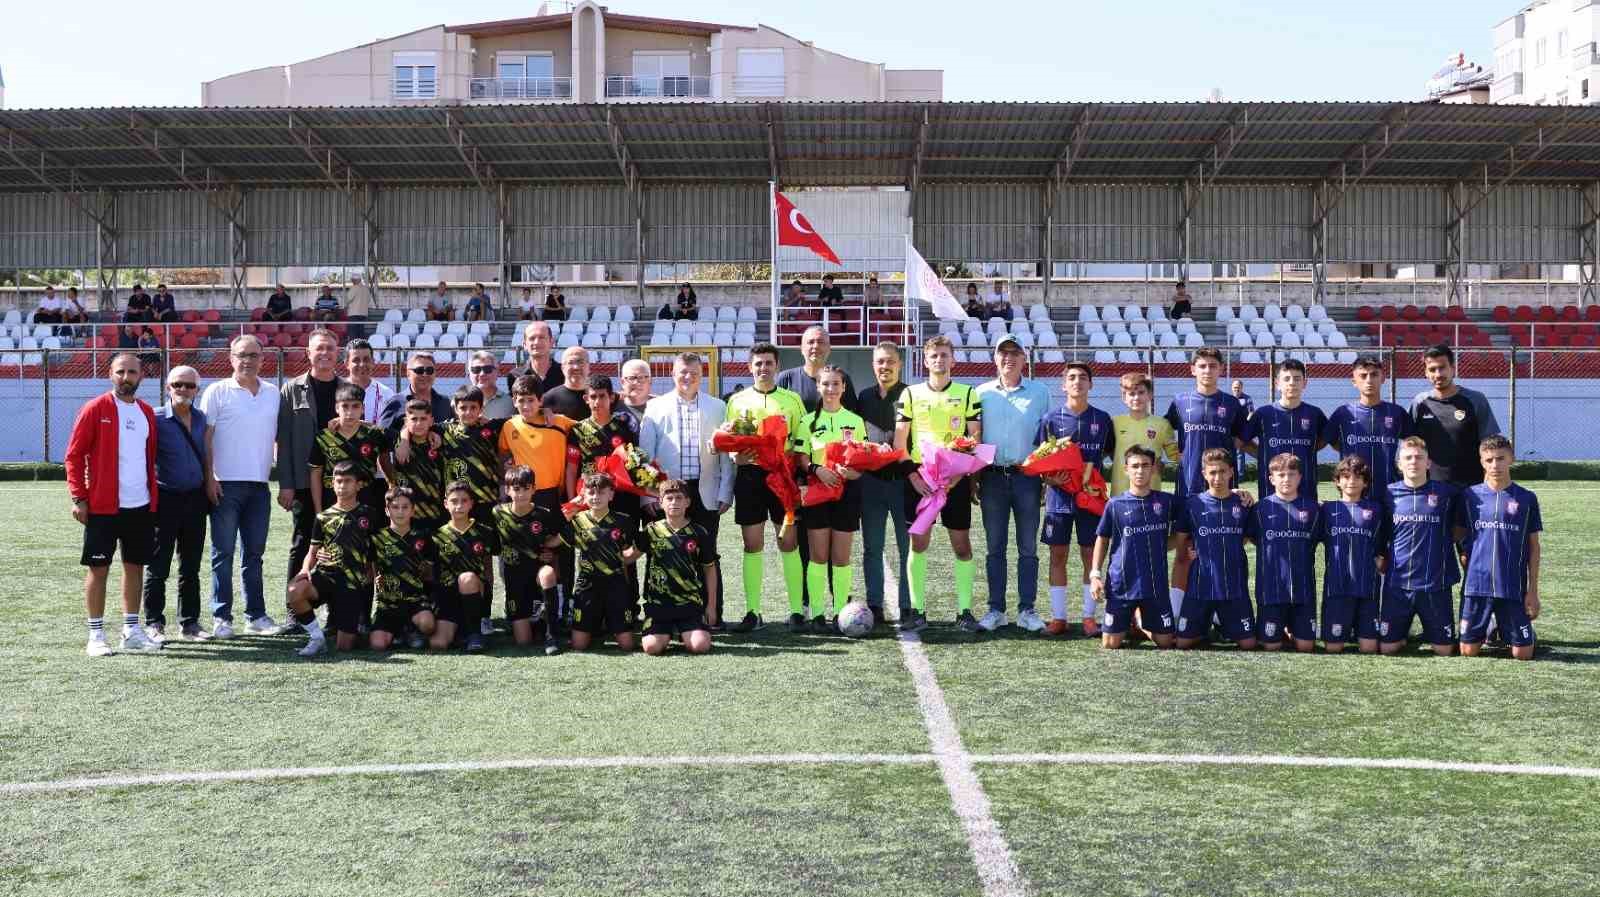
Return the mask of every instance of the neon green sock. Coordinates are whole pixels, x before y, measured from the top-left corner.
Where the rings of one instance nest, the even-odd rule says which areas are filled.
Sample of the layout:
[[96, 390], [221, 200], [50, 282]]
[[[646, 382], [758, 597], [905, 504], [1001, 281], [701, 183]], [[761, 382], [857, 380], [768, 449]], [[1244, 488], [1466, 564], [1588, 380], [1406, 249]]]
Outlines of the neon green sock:
[[[834, 609], [836, 614], [844, 607], [850, 596], [853, 578], [853, 569], [847, 561], [845, 564], [832, 566], [832, 582], [834, 597]], [[812, 594], [816, 594], [813, 587]]]
[[958, 610], [963, 613], [970, 611], [973, 603], [973, 590], [975, 575], [975, 562], [971, 557], [965, 560], [955, 559], [954, 564], [955, 580]]
[[807, 592], [811, 597], [811, 611], [813, 617], [823, 616], [826, 605], [826, 598], [828, 582], [828, 565], [824, 563], [812, 562], [805, 565], [805, 576]]
[[925, 583], [927, 571], [927, 562], [925, 552], [913, 551], [908, 565], [909, 581], [909, 595], [912, 607], [917, 612], [925, 612]]
[[803, 581], [804, 577], [801, 559], [797, 549], [784, 552], [780, 552], [781, 556], [784, 577], [787, 589], [791, 614], [803, 613], [804, 600]]
[[748, 611], [759, 615], [761, 611], [762, 588], [764, 575], [764, 556], [762, 552], [744, 552], [743, 558], [742, 573], [746, 606]]

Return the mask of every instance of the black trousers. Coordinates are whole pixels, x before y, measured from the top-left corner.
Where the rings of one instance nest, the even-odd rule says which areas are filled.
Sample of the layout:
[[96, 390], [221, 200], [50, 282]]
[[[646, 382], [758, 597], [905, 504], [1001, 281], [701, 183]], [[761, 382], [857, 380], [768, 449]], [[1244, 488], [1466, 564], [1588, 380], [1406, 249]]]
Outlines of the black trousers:
[[292, 511], [293, 525], [287, 565], [287, 580], [291, 582], [299, 572], [309, 551], [316, 515], [312, 504], [311, 493], [308, 488], [296, 490]]
[[200, 610], [199, 575], [210, 505], [203, 488], [186, 491], [160, 490], [157, 511], [156, 550], [143, 579], [143, 604], [146, 623], [150, 625], [165, 625], [166, 587], [175, 548], [179, 557], [178, 588], [178, 619], [180, 626], [197, 624]]

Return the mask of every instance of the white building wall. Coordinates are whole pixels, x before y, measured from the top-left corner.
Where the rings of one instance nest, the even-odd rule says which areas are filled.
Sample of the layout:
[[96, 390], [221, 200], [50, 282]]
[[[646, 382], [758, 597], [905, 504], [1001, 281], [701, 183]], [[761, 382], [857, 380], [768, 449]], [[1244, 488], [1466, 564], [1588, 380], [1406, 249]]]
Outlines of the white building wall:
[[1492, 103], [1551, 105], [1587, 105], [1600, 101], [1600, 15], [1600, 3], [1583, 0], [1555, 0], [1533, 4], [1493, 27], [1495, 81], [1491, 90]]

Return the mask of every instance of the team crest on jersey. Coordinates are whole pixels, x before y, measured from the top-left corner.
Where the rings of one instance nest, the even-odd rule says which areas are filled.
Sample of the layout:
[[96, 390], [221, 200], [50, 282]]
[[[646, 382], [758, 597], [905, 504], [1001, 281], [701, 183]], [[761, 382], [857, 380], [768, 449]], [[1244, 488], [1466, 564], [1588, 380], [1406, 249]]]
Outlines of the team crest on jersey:
[[492, 430], [487, 427], [480, 429], [480, 438], [487, 439], [491, 438], [492, 434]]
[[1394, 425], [1394, 418], [1391, 416], [1385, 416], [1384, 421], [1384, 425], [1386, 429], [1393, 429]]
[[542, 522], [538, 521], [534, 521], [529, 524], [529, 529], [531, 533], [536, 535], [542, 533]]
[[370, 529], [370, 520], [366, 517], [360, 517], [357, 521], [358, 527], [361, 529], [366, 530]]
[[480, 541], [475, 541], [471, 544], [471, 548], [474, 554], [481, 555], [485, 553], [486, 547], [484, 543]]
[[1152, 506], [1154, 512], [1158, 514], [1163, 513], [1164, 506], [1162, 502], [1156, 501]]
[[685, 550], [691, 554], [697, 552], [697, 542], [691, 539], [685, 542], [684, 545]]
[[568, 459], [571, 461], [577, 461], [580, 457], [580, 451], [575, 447], [570, 447], [567, 452]]
[[360, 452], [363, 457], [370, 457], [373, 453], [373, 446], [369, 444], [364, 444], [360, 446]]
[[615, 528], [610, 531], [610, 536], [613, 541], [620, 541], [622, 534], [621, 528]]
[[1343, 632], [1343, 625], [1338, 623], [1334, 623], [1330, 625], [1330, 634], [1336, 638], [1342, 636]]
[[962, 419], [958, 416], [952, 416], [950, 419], [950, 428], [954, 431], [962, 430]]
[[1100, 429], [1098, 423], [1090, 423], [1089, 428], [1091, 435], [1097, 435]]
[[1236, 505], [1231, 509], [1232, 513], [1232, 516], [1237, 519], [1242, 517], [1242, 507]]
[[1438, 496], [1430, 493], [1427, 497], [1427, 502], [1430, 508], [1435, 508], [1438, 504]]
[[1302, 509], [1297, 512], [1297, 517], [1301, 522], [1305, 522], [1309, 520], [1309, 511]]
[[437, 461], [439, 457], [439, 452], [437, 448], [430, 448], [428, 452], [428, 456], [430, 460]]
[[1370, 521], [1373, 515], [1373, 511], [1367, 508], [1363, 508], [1361, 512], [1362, 514], [1362, 519], [1365, 520]]
[[1459, 422], [1466, 420], [1467, 415], [1465, 411], [1460, 409], [1454, 410], [1454, 418]]
[[1311, 427], [1311, 420], [1307, 418], [1300, 419], [1301, 429], [1305, 430], [1309, 430]]
[[1225, 406], [1219, 405], [1216, 410], [1216, 417], [1223, 418], [1227, 416], [1227, 410]]
[[413, 550], [419, 552], [425, 550], [426, 545], [426, 541], [422, 539], [418, 539], [413, 542]]
[[1157, 430], [1150, 428], [1146, 430], [1147, 440], [1154, 442], [1157, 437]]
[[1506, 506], [1508, 513], [1514, 514], [1518, 511], [1519, 503], [1514, 499], [1508, 501]]

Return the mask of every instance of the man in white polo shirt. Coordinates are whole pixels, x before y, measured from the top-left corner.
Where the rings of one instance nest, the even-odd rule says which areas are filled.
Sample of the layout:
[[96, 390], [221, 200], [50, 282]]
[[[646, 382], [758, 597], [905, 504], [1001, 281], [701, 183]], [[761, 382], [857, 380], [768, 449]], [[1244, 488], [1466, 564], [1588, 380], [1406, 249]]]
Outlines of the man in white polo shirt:
[[242, 550], [241, 574], [249, 632], [268, 635], [277, 631], [277, 625], [266, 613], [261, 563], [266, 545], [272, 500], [269, 484], [278, 425], [280, 391], [259, 379], [262, 350], [255, 336], [240, 335], [229, 344], [233, 376], [208, 385], [199, 403], [210, 424], [205, 441], [209, 467], [206, 488], [211, 503], [213, 639], [232, 639], [233, 561], [236, 543]]

